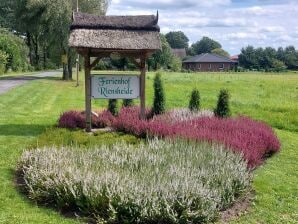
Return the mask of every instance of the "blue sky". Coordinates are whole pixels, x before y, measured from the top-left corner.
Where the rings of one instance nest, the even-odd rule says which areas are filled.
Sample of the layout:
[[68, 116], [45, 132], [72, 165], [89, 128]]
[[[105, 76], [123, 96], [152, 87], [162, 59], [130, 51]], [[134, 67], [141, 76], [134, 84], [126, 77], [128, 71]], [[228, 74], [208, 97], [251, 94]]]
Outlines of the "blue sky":
[[293, 45], [298, 49], [298, 0], [202, 0], [138, 0], [112, 0], [108, 10], [107, 15], [138, 15], [155, 14], [159, 9], [159, 23], [162, 33], [166, 33], [170, 31], [182, 31], [187, 35], [190, 40], [190, 44], [195, 42], [203, 36], [208, 36], [220, 42], [225, 50], [231, 54], [235, 54], [239, 53], [241, 48], [248, 45], [252, 45], [256, 47], [263, 47], [270, 46], [275, 47]]

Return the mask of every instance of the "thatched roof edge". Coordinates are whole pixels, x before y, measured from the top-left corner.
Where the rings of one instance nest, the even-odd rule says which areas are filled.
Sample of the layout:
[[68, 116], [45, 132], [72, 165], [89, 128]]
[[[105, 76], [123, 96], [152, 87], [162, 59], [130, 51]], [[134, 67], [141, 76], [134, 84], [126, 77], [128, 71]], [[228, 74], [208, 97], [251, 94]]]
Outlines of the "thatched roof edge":
[[161, 49], [160, 36], [158, 32], [146, 31], [138, 31], [116, 30], [110, 30], [80, 29], [76, 29], [71, 31], [69, 39], [69, 47], [82, 48], [107, 49], [112, 49], [135, 50], [154, 50]]
[[152, 15], [128, 16], [99, 16], [83, 13], [77, 12], [73, 12], [73, 21], [71, 25], [70, 30], [79, 29], [89, 29], [100, 30], [100, 29], [104, 30], [108, 29], [109, 30], [121, 30], [142, 31], [153, 31], [160, 32], [160, 28], [157, 23], [158, 23], [158, 12], [156, 16]]

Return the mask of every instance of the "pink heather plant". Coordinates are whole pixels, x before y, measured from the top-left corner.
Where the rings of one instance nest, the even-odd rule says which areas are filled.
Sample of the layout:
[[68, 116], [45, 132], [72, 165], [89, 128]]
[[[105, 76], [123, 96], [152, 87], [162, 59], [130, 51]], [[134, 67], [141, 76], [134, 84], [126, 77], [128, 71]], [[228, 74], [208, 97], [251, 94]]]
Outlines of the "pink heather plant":
[[[173, 110], [161, 115], [156, 116], [152, 119], [142, 120], [139, 117], [139, 107], [124, 107], [119, 112], [118, 116], [114, 117], [110, 112], [106, 111], [99, 113], [98, 117], [92, 116], [92, 126], [100, 128], [110, 126], [116, 131], [120, 131], [140, 137], [145, 138], [143, 137], [181, 138], [198, 141], [217, 142], [221, 143], [235, 152], [241, 153], [247, 161], [250, 168], [261, 164], [266, 157], [273, 153], [278, 152], [280, 148], [280, 144], [271, 127], [263, 122], [253, 120], [247, 117], [239, 116], [240, 117], [222, 119], [213, 116], [213, 113], [207, 111], [195, 114], [182, 110]], [[77, 111], [70, 111], [63, 113], [59, 120], [59, 127], [70, 128], [85, 128], [85, 115]], [[146, 114], [149, 119], [151, 111], [147, 108]]]
[[58, 123], [58, 127], [64, 128], [68, 128], [72, 129], [77, 128], [85, 128], [85, 115], [84, 115], [79, 111], [66, 111], [68, 112], [64, 112], [60, 117]]
[[98, 113], [98, 117], [94, 116], [92, 117], [93, 121], [92, 122], [92, 126], [95, 128], [104, 128], [108, 126], [111, 126], [112, 123], [115, 118], [110, 111], [106, 110], [105, 110]]
[[172, 138], [175, 137], [180, 137], [191, 140], [213, 142], [218, 142], [223, 144], [234, 151], [242, 154], [247, 161], [250, 168], [261, 164], [264, 159], [269, 155], [280, 150], [280, 143], [273, 131], [272, 128], [263, 122], [255, 121], [247, 117], [239, 117], [222, 119], [220, 118], [209, 116], [198, 117], [190, 120], [175, 121], [172, 119], [170, 123], [171, 114], [165, 114], [154, 117], [152, 120], [140, 120], [138, 116], [139, 112], [139, 108], [134, 107], [122, 109], [112, 125], [115, 130], [132, 134], [141, 137], [149, 136], [166, 137]]
[[[67, 111], [62, 114], [58, 122], [58, 127], [65, 128], [73, 129], [78, 128], [85, 128], [86, 126], [85, 121], [86, 123], [85, 112], [83, 111]], [[95, 128], [103, 128], [109, 126], [111, 126], [112, 120], [116, 118], [109, 112], [110, 111], [105, 110], [98, 113], [98, 116], [97, 116], [93, 114], [92, 117], [92, 127]]]

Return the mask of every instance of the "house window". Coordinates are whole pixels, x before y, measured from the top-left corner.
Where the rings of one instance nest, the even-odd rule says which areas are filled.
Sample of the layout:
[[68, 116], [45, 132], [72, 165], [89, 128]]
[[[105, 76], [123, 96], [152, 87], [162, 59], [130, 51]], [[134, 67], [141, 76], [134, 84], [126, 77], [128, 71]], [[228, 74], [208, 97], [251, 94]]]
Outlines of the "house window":
[[222, 69], [224, 69], [224, 64], [221, 64], [219, 68]]
[[209, 69], [213, 68], [212, 67], [210, 63], [209, 65]]
[[198, 69], [201, 69], [201, 64], [198, 64]]

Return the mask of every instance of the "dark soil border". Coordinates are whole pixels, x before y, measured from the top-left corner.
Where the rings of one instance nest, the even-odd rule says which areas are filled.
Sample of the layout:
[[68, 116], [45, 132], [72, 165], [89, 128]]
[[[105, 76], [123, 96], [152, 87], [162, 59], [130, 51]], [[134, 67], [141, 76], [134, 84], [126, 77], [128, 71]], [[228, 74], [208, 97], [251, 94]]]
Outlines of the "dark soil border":
[[217, 221], [220, 223], [227, 223], [239, 217], [248, 212], [251, 207], [253, 201], [256, 193], [255, 192], [253, 189], [250, 189], [246, 194], [237, 199], [231, 207], [226, 210], [220, 212], [220, 219]]

